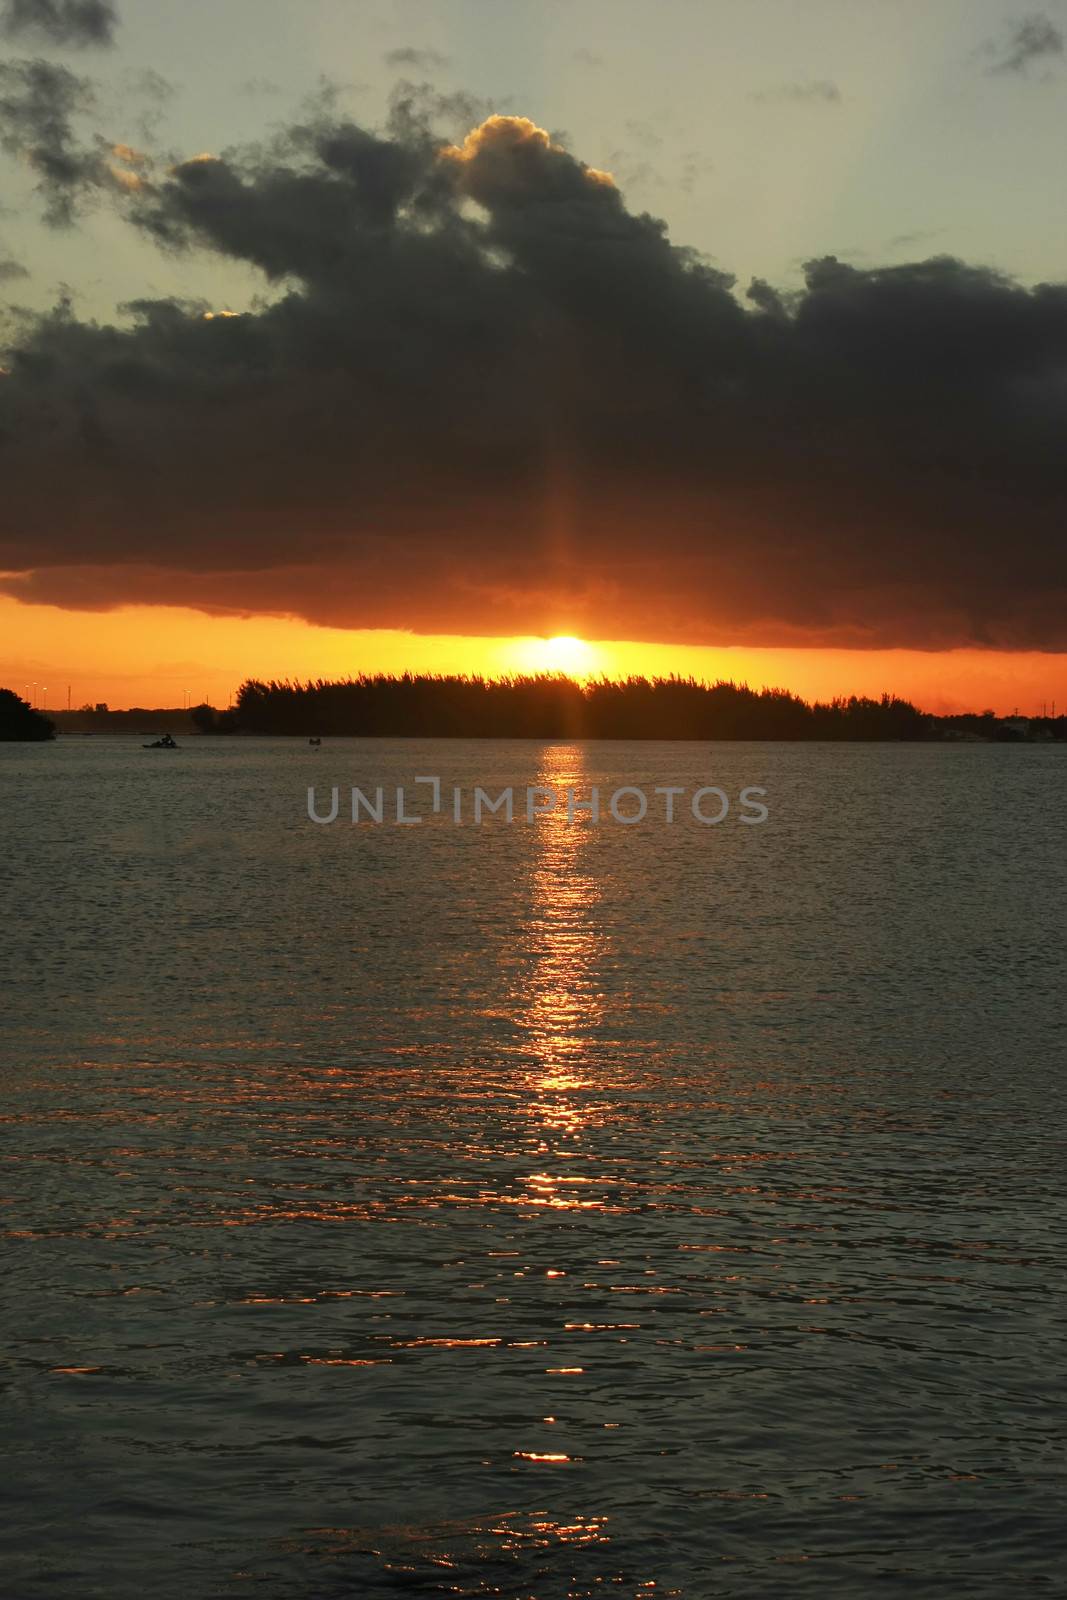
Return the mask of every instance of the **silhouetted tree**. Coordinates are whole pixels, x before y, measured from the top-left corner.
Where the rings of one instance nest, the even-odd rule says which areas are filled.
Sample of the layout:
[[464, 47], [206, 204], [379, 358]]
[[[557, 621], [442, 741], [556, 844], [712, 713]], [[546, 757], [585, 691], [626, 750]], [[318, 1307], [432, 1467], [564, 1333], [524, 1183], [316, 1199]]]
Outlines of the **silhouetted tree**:
[[45, 741], [55, 737], [55, 726], [49, 719], [37, 711], [26, 701], [9, 689], [0, 689], [0, 741]]

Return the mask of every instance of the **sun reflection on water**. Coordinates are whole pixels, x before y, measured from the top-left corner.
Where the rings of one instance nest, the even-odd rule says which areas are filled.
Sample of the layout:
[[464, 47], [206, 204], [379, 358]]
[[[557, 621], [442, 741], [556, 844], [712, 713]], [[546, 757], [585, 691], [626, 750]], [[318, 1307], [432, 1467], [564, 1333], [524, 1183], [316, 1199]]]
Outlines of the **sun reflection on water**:
[[[592, 824], [585, 818], [569, 819], [565, 808], [549, 812], [538, 820], [538, 853], [532, 873], [532, 913], [528, 937], [533, 963], [525, 979], [519, 1021], [527, 1036], [526, 1053], [536, 1060], [528, 1081], [535, 1094], [537, 1113], [548, 1127], [575, 1133], [585, 1119], [575, 1095], [593, 1086], [588, 1063], [588, 1040], [602, 1019], [605, 1004], [597, 979], [607, 941], [594, 916], [601, 892], [588, 860]], [[555, 746], [545, 750], [536, 782], [561, 794], [570, 786], [582, 790], [586, 771], [582, 746]]]
[[[419, 1587], [420, 1592], [469, 1596], [541, 1593], [543, 1580], [580, 1600], [629, 1581], [634, 1587], [626, 1592], [660, 1594], [667, 1600], [678, 1592], [628, 1571], [625, 1558], [613, 1561], [608, 1516], [577, 1513], [567, 1517], [544, 1510], [513, 1509], [473, 1521], [360, 1528], [331, 1526], [307, 1528], [302, 1537], [286, 1542], [291, 1552], [326, 1564], [357, 1563], [368, 1576], [375, 1570], [398, 1585]], [[527, 1460], [555, 1462], [566, 1458], [530, 1452]]]
[[[529, 1097], [524, 1111], [534, 1124], [543, 1154], [561, 1160], [575, 1160], [596, 1105], [598, 1084], [589, 1044], [603, 1018], [605, 1006], [598, 975], [608, 942], [596, 918], [601, 889], [589, 860], [593, 824], [579, 813], [571, 820], [564, 805], [538, 819], [537, 852], [531, 874], [531, 913], [527, 931], [528, 965], [518, 1000], [517, 1021], [525, 1036], [523, 1054], [531, 1063], [524, 1082]], [[531, 1205], [568, 1210], [597, 1208], [599, 1201], [574, 1191], [589, 1179], [542, 1169], [527, 1176], [525, 1200]], [[554, 745], [544, 751], [536, 782], [562, 796], [570, 786], [580, 793], [587, 788], [583, 747]]]

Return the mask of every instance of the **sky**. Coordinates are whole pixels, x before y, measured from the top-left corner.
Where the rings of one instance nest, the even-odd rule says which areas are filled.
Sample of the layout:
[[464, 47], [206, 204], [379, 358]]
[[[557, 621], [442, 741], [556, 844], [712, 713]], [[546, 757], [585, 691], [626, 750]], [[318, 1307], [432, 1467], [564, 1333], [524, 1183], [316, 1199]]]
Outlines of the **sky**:
[[[382, 669], [683, 671], [782, 684], [806, 694], [897, 691], [938, 709], [1067, 705], [1067, 563], [1062, 552], [1067, 348], [1067, 224], [1060, 171], [1067, 98], [1067, 3], [732, 0], [186, 0], [0, 0], [0, 682], [118, 705], [225, 699], [242, 678]], [[591, 642], [583, 653], [549, 643], [563, 635]]]

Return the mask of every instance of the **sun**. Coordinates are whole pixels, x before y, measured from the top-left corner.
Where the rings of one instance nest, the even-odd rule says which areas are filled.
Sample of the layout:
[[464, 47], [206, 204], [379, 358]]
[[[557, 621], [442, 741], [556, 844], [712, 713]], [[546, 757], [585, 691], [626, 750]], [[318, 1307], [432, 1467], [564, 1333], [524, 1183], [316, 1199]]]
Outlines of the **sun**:
[[512, 639], [500, 657], [501, 669], [506, 672], [564, 674], [569, 677], [580, 680], [587, 679], [604, 670], [605, 654], [600, 647], [573, 635], [563, 634], [550, 637], [528, 635]]
[[574, 677], [580, 677], [590, 674], [594, 668], [596, 653], [592, 646], [580, 638], [570, 635], [558, 635], [543, 641], [538, 641], [538, 652], [542, 670], [561, 672]]

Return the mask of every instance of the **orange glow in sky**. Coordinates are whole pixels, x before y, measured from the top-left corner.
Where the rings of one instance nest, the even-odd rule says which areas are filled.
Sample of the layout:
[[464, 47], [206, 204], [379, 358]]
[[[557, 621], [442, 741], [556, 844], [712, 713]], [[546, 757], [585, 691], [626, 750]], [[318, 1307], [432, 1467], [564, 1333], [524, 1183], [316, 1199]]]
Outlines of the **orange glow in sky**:
[[0, 596], [0, 685], [54, 709], [66, 707], [68, 685], [72, 707], [104, 701], [114, 708], [179, 706], [205, 701], [225, 707], [244, 678], [340, 677], [361, 672], [509, 673], [562, 670], [576, 677], [677, 674], [785, 687], [808, 699], [845, 694], [897, 693], [934, 712], [984, 709], [1033, 715], [1055, 700], [1058, 712], [1067, 710], [1067, 655], [959, 650], [939, 653], [785, 648], [709, 647], [610, 640], [584, 641], [565, 634], [547, 638], [466, 637], [318, 627], [290, 617], [215, 617], [179, 607], [129, 607], [107, 612], [80, 612], [20, 603]]

